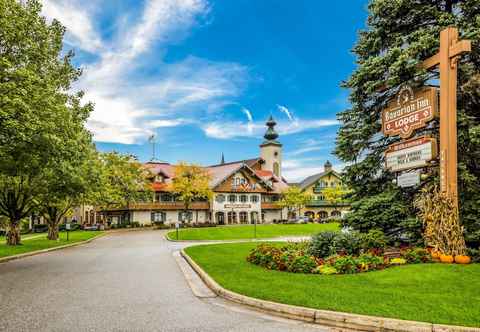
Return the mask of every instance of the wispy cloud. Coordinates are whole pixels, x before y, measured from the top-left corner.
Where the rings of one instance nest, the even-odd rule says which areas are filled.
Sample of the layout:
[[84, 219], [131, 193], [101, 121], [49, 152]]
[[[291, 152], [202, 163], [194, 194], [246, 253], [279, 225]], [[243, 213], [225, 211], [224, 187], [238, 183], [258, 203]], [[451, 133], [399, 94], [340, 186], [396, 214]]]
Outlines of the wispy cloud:
[[[262, 122], [247, 122], [247, 123], [239, 121], [215, 121], [203, 125], [202, 128], [207, 136], [220, 139], [226, 139], [246, 137], [258, 137], [262, 135], [265, 130], [265, 124]], [[288, 135], [298, 133], [309, 130], [338, 125], [338, 120], [322, 119], [295, 119], [294, 122], [279, 121], [276, 128], [280, 135]]]
[[290, 121], [294, 121], [293, 115], [292, 114], [290, 110], [286, 107], [281, 105], [277, 105], [278, 110], [286, 115]]
[[[324, 156], [316, 158], [303, 158], [287, 159], [283, 161], [282, 166], [282, 175], [290, 182], [299, 182], [303, 180], [307, 177], [324, 171], [324, 166], [325, 161], [329, 159], [328, 156]], [[332, 165], [334, 170], [341, 172], [345, 165], [341, 163]]]
[[[199, 114], [213, 110], [215, 105], [229, 104], [229, 99], [240, 94], [248, 77], [248, 69], [236, 63], [224, 62], [215, 62], [189, 55], [175, 62], [167, 63], [161, 59], [168, 45], [176, 39], [185, 37], [192, 28], [210, 12], [209, 3], [205, 0], [147, 0], [138, 19], [128, 26], [118, 27], [111, 40], [101, 40], [94, 24], [94, 14], [101, 4], [94, 0], [88, 10], [84, 9], [84, 2], [80, 0], [45, 0], [44, 14], [50, 19], [56, 18], [66, 25], [74, 45], [92, 53], [98, 60], [84, 65], [84, 74], [75, 88], [85, 90], [85, 99], [95, 102], [95, 109], [88, 120], [88, 127], [92, 132], [96, 141], [130, 144], [144, 140], [158, 128], [178, 126], [194, 122], [186, 118], [198, 118]], [[154, 74], [144, 75], [154, 68]], [[185, 118], [179, 121], [179, 113]]]

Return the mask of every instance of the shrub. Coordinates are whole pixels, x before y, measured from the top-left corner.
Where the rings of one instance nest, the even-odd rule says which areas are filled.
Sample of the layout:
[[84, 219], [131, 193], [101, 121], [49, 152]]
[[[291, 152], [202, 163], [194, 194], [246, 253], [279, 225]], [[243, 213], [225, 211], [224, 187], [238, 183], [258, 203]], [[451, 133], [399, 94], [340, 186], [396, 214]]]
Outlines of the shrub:
[[345, 256], [337, 256], [331, 257], [331, 258], [327, 260], [331, 263], [328, 264], [332, 266], [340, 273], [345, 274], [352, 274], [357, 272], [357, 265], [356, 261], [353, 256], [347, 255]]
[[373, 249], [378, 249], [383, 252], [383, 251], [387, 245], [387, 239], [383, 231], [376, 229], [372, 229], [367, 233], [363, 233], [361, 236], [361, 247], [366, 251]]
[[355, 231], [351, 231], [347, 232], [337, 233], [334, 243], [335, 248], [334, 249], [336, 253], [343, 253], [349, 255], [355, 255], [359, 254], [361, 247], [361, 237], [359, 233]]
[[407, 261], [403, 258], [392, 258], [389, 263], [391, 265], [403, 265], [407, 263]]
[[385, 264], [385, 260], [383, 256], [378, 256], [370, 254], [363, 254], [361, 255], [355, 259], [357, 264], [357, 268], [361, 271], [375, 270], [384, 268]]
[[411, 249], [406, 249], [401, 251], [401, 256], [409, 263], [413, 263], [413, 264], [430, 262], [431, 260], [431, 256], [429, 252], [425, 249], [421, 248], [409, 248]]
[[480, 263], [480, 247], [479, 249], [467, 248], [467, 255], [471, 257], [472, 264], [473, 263]]
[[315, 270], [315, 273], [319, 273], [323, 275], [328, 275], [337, 274], [338, 272], [334, 267], [327, 265], [320, 265], [322, 266], [318, 266]]
[[34, 224], [33, 227], [33, 231], [34, 233], [38, 233], [47, 232], [48, 230], [48, 226], [45, 224]]
[[317, 266], [316, 262], [311, 256], [307, 255], [297, 255], [293, 253], [290, 253], [290, 254], [292, 258], [288, 260], [289, 264], [287, 265], [287, 269], [289, 272], [302, 273], [312, 273], [313, 271]]
[[338, 233], [331, 231], [326, 231], [317, 234], [312, 237], [310, 245], [308, 249], [308, 253], [316, 257], [323, 258], [336, 254], [335, 241]]

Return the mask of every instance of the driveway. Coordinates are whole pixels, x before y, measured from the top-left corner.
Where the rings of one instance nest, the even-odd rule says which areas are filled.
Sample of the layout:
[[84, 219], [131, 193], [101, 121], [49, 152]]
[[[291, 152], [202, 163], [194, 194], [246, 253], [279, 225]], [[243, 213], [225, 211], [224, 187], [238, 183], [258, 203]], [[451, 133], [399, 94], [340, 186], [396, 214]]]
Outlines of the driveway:
[[137, 231], [110, 234], [88, 244], [0, 264], [0, 331], [227, 331], [326, 331], [319, 326], [268, 316], [218, 298], [195, 298], [172, 253], [183, 245], [165, 241], [162, 231]]

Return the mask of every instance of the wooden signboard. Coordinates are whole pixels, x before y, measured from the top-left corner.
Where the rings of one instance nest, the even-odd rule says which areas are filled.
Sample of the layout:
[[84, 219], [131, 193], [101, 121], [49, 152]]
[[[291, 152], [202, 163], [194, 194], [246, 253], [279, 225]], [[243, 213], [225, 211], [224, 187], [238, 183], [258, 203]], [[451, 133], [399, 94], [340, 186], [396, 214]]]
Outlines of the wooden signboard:
[[398, 186], [403, 187], [411, 187], [416, 186], [420, 184], [420, 171], [416, 170], [416, 171], [405, 173], [402, 174], [397, 177], [397, 182]]
[[396, 97], [388, 104], [388, 108], [384, 110], [382, 116], [382, 126], [384, 135], [389, 136], [394, 136], [399, 135], [403, 138], [407, 138], [411, 136], [414, 130], [423, 127], [437, 115], [438, 106], [437, 89], [430, 87], [425, 87], [414, 91], [410, 86], [404, 86], [399, 92]]
[[394, 172], [428, 166], [429, 161], [436, 158], [437, 152], [436, 143], [435, 139], [427, 137], [419, 137], [389, 146], [385, 153], [386, 168]]

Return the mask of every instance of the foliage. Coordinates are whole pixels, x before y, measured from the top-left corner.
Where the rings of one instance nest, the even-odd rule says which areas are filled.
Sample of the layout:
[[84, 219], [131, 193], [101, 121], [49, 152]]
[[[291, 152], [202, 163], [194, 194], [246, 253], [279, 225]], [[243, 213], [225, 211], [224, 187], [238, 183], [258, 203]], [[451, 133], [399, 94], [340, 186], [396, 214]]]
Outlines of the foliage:
[[389, 262], [390, 265], [403, 265], [407, 263], [407, 260], [403, 258], [392, 258]]
[[335, 241], [335, 252], [338, 253], [350, 255], [358, 255], [361, 249], [362, 241], [361, 237], [359, 233], [354, 231], [349, 231], [347, 232], [342, 232], [337, 234]]
[[337, 274], [338, 272], [335, 268], [335, 267], [327, 265], [320, 265], [322, 266], [318, 266], [315, 271], [323, 275], [328, 275]]
[[468, 248], [467, 251], [467, 255], [471, 257], [472, 264], [473, 263], [480, 263], [480, 248], [478, 249]]
[[382, 250], [386, 248], [387, 244], [387, 240], [384, 233], [380, 230], [376, 229], [371, 229], [373, 230], [368, 231], [368, 233], [362, 233], [361, 236], [361, 245], [362, 249], [366, 250], [373, 249], [378, 249]]
[[326, 232], [321, 232], [313, 236], [312, 237], [310, 246], [308, 250], [310, 254], [314, 256], [320, 258], [324, 258], [336, 254], [336, 246], [335, 241], [337, 237], [337, 232], [325, 231]]
[[418, 263], [424, 263], [431, 262], [431, 257], [430, 253], [426, 250], [422, 248], [410, 248], [401, 251], [401, 256], [409, 263], [417, 264]]
[[357, 263], [353, 256], [347, 255], [344, 256], [337, 256], [331, 257], [327, 259], [327, 265], [331, 265], [332, 266], [341, 274], [352, 274], [358, 272]]
[[307, 204], [312, 200], [312, 196], [309, 193], [302, 191], [302, 189], [296, 186], [291, 186], [282, 192], [281, 199], [277, 203], [280, 207], [288, 209], [289, 215], [293, 212], [297, 212], [297, 215], [300, 215], [300, 210]]
[[424, 234], [425, 244], [444, 254], [453, 255], [463, 255], [466, 249], [465, 242], [463, 235], [463, 228], [459, 223], [458, 210], [453, 201], [440, 191], [438, 187], [434, 185], [424, 187], [416, 199], [415, 204], [420, 211], [420, 216], [423, 220], [425, 229]]
[[346, 202], [346, 197], [351, 191], [342, 185], [337, 185], [333, 187], [329, 187], [322, 189], [322, 193], [324, 196], [326, 201], [330, 203], [335, 208], [341, 204]]
[[367, 233], [372, 229], [382, 230], [386, 236], [389, 242], [399, 241], [404, 242], [417, 242], [421, 236], [421, 222], [409, 215], [409, 205], [404, 203], [404, 194], [396, 188], [381, 193], [353, 201], [351, 205], [350, 213], [348, 213], [342, 221], [342, 225], [346, 227], [350, 227], [363, 233]]
[[209, 185], [210, 179], [210, 174], [203, 168], [193, 164], [188, 164], [181, 162], [175, 168], [175, 176], [172, 182], [171, 189], [178, 200], [184, 203], [184, 210], [188, 212], [192, 202], [199, 200], [211, 200], [213, 193]]
[[95, 169], [100, 170], [100, 174], [93, 174], [96, 183], [95, 187], [99, 189], [91, 192], [86, 198], [87, 201], [104, 209], [115, 207], [125, 207], [132, 203], [151, 200], [152, 194], [148, 171], [133, 157], [129, 155], [124, 155], [114, 152], [100, 153], [96, 161]]
[[[438, 70], [427, 72], [417, 64], [438, 52], [440, 31], [450, 25], [458, 26], [461, 39], [472, 39], [472, 52], [460, 58], [458, 80], [458, 140], [460, 217], [467, 234], [475, 232], [476, 236], [468, 237], [473, 242], [480, 241], [480, 209], [480, 186], [480, 168], [477, 162], [480, 158], [480, 117], [478, 111], [480, 107], [480, 27], [479, 19], [480, 7], [478, 0], [432, 0], [428, 1], [406, 0], [399, 1], [371, 0], [368, 7], [369, 13], [366, 29], [360, 33], [352, 52], [356, 53], [358, 66], [343, 86], [349, 89], [351, 107], [337, 114], [341, 125], [337, 137], [335, 154], [344, 162], [350, 164], [344, 169], [343, 182], [354, 190], [350, 198], [355, 202], [347, 222], [353, 228], [357, 222], [362, 229], [380, 228], [390, 237], [395, 233], [413, 233], [418, 236], [409, 236], [408, 240], [415, 240], [421, 233], [420, 224], [413, 224], [416, 212], [412, 204], [414, 196], [419, 192], [416, 188], [398, 190], [391, 183], [395, 176], [384, 168], [384, 152], [388, 145], [400, 139], [378, 135], [381, 128], [381, 112], [403, 83], [408, 82], [415, 86], [421, 85], [429, 80], [438, 78]], [[417, 130], [417, 134], [430, 134], [438, 129], [438, 121], [428, 128]], [[402, 224], [407, 221], [414, 227], [405, 230]], [[437, 182], [439, 177], [431, 177]]]

